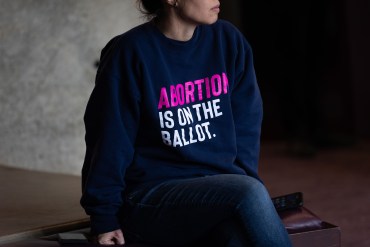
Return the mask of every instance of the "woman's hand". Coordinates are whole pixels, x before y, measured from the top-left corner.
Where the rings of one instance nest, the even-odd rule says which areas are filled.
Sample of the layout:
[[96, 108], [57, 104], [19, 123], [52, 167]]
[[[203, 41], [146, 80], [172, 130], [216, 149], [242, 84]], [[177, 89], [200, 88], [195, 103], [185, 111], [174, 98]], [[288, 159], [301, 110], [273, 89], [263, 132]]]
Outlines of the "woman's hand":
[[125, 243], [125, 242], [121, 228], [116, 230], [111, 232], [103, 233], [98, 235], [98, 243], [101, 245], [124, 245]]

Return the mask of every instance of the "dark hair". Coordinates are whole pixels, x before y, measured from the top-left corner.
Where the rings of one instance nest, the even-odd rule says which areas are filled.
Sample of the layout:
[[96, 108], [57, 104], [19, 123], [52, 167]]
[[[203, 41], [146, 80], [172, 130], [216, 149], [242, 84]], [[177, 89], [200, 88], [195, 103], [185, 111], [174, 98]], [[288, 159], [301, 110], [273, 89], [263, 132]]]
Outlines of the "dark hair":
[[160, 15], [164, 8], [164, 5], [162, 0], [137, 0], [137, 3], [138, 1], [140, 11], [149, 19], [151, 19]]

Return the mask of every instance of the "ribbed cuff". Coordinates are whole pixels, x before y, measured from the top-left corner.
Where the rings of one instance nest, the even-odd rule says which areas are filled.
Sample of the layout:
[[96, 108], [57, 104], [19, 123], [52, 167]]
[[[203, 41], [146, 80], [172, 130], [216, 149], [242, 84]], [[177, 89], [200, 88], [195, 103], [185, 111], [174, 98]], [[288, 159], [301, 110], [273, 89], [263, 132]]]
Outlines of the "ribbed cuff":
[[92, 234], [96, 235], [99, 234], [113, 231], [121, 228], [117, 216], [113, 215], [96, 215], [94, 216], [90, 216], [91, 224], [91, 230]]

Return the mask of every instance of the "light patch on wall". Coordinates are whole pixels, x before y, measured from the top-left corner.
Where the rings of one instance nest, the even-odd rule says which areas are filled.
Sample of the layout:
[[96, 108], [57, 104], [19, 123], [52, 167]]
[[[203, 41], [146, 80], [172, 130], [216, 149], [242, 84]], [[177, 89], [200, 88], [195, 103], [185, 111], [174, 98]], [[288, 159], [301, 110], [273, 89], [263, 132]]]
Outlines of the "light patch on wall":
[[85, 150], [83, 116], [87, 101], [93, 87], [96, 70], [93, 63], [99, 58], [101, 49], [112, 37], [122, 33], [144, 21], [135, 6], [135, 1], [107, 0], [103, 1], [97, 0], [65, 0], [61, 1], [41, 0], [13, 0], [1, 2], [2, 6], [0, 10], [0, 54], [0, 72], [1, 76], [0, 89], [0, 110], [1, 114], [0, 129], [0, 164], [28, 169], [79, 175], [82, 165]]

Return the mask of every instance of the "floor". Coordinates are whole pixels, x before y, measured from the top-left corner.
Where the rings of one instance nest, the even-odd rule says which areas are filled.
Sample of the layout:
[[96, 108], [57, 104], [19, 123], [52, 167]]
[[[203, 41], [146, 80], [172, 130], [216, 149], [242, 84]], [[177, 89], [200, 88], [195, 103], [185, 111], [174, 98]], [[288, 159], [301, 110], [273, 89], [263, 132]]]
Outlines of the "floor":
[[[363, 247], [370, 246], [370, 239], [368, 235], [370, 231], [370, 142], [362, 142], [350, 148], [320, 150], [315, 157], [303, 159], [286, 155], [284, 145], [278, 142], [263, 142], [261, 151], [260, 174], [270, 192], [271, 196], [275, 196], [298, 191], [304, 192], [304, 205], [325, 221], [340, 226], [342, 233], [342, 247]], [[10, 242], [17, 238], [25, 239], [29, 236], [45, 234], [60, 229], [66, 230], [70, 227], [83, 226], [87, 225], [87, 218], [79, 205], [80, 189], [80, 178], [75, 176], [61, 175], [20, 170], [0, 166], [0, 246]]]
[[272, 196], [298, 191], [304, 192], [304, 205], [315, 213], [322, 219], [336, 225], [340, 226], [341, 230], [343, 247], [366, 247], [370, 246], [370, 170], [370, 142], [361, 142], [351, 147], [332, 149], [323, 149], [318, 151], [315, 157], [305, 159], [299, 158], [293, 158], [285, 154], [285, 147], [280, 143], [267, 143], [262, 148], [260, 166], [260, 174], [264, 181]]

